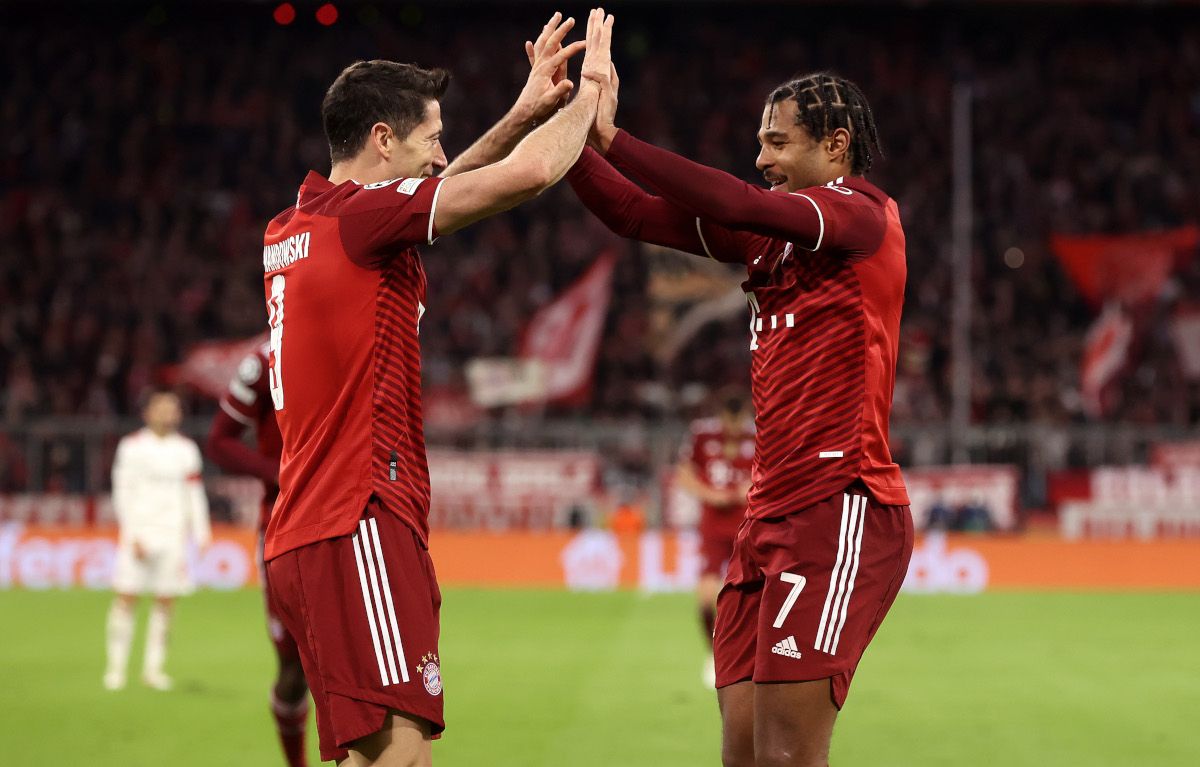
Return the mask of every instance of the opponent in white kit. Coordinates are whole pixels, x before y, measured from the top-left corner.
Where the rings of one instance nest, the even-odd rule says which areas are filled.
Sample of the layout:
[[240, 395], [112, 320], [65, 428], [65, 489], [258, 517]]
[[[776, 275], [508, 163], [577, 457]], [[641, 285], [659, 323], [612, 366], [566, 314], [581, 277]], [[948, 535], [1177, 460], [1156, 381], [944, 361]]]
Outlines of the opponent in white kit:
[[119, 527], [119, 542], [112, 585], [116, 594], [107, 621], [107, 669], [103, 682], [108, 690], [124, 688], [138, 595], [148, 592], [155, 596], [148, 624], [142, 679], [147, 686], [163, 690], [171, 688], [171, 680], [163, 671], [173, 598], [192, 592], [193, 586], [187, 564], [187, 544], [190, 539], [203, 549], [211, 541], [207, 501], [201, 480], [202, 458], [196, 443], [177, 432], [182, 416], [179, 399], [169, 391], [152, 394], [143, 412], [146, 427], [121, 439], [113, 465], [113, 504]]

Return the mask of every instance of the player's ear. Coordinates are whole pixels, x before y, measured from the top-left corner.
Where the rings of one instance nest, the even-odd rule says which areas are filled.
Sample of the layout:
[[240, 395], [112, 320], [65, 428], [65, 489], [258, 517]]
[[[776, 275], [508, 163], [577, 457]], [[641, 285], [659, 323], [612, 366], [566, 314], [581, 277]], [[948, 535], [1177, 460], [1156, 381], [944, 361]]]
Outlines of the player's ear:
[[847, 129], [839, 127], [826, 137], [823, 143], [825, 149], [831, 161], [836, 163], [841, 161], [848, 156], [850, 145], [850, 135]]
[[376, 122], [372, 127], [369, 136], [369, 143], [375, 148], [376, 152], [385, 159], [390, 159], [391, 152], [395, 150], [397, 138], [394, 132], [390, 126], [383, 122]]

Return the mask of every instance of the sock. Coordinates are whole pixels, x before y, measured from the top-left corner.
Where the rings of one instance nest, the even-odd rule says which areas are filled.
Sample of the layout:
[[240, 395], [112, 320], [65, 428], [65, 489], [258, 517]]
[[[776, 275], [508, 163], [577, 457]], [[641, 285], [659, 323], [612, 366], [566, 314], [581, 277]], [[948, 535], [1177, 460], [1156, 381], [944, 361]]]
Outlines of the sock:
[[701, 618], [704, 628], [706, 641], [709, 643], [710, 651], [712, 648], [713, 637], [715, 624], [716, 610], [714, 606], [705, 606], [700, 609], [701, 614]]
[[134, 613], [119, 602], [114, 600], [107, 617], [107, 674], [118, 674], [123, 678], [126, 672], [133, 632]]
[[143, 674], [148, 677], [162, 675], [165, 662], [170, 620], [170, 611], [154, 603], [149, 616], [143, 670]]
[[271, 699], [271, 709], [276, 725], [282, 747], [289, 767], [307, 767], [304, 743], [309, 706], [309, 699], [306, 693], [297, 703], [287, 703], [280, 700], [272, 690]]

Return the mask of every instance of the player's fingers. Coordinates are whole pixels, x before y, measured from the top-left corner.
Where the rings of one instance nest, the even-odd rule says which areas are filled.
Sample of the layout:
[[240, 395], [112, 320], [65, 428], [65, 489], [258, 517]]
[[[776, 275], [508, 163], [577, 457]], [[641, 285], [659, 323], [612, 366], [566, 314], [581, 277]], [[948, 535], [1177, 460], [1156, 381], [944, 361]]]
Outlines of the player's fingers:
[[551, 50], [560, 45], [565, 36], [575, 25], [575, 18], [569, 17], [564, 22], [551, 32], [546, 41], [546, 49]]
[[593, 9], [590, 13], [585, 37], [590, 47], [599, 43], [596, 33], [598, 23], [597, 20], [597, 10]]
[[619, 79], [615, 65], [610, 62], [610, 75], [611, 87], [614, 94], [618, 93], [619, 89]]
[[611, 50], [611, 45], [612, 31], [615, 20], [615, 16], [610, 14], [605, 20], [602, 26], [601, 33], [601, 43], [604, 47], [605, 50]]
[[555, 103], [560, 102], [568, 96], [572, 92], [574, 85], [572, 81], [568, 80], [562, 80], [551, 89], [550, 98]]
[[525, 50], [529, 63], [532, 68], [535, 64], [535, 52], [533, 43], [529, 41], [525, 41]]
[[547, 60], [552, 62], [556, 68], [581, 51], [585, 50], [586, 46], [586, 41], [576, 41], [561, 49]]
[[547, 40], [556, 27], [561, 16], [561, 12], [555, 12], [543, 27], [537, 39], [534, 44], [535, 56], [540, 56], [545, 49]]

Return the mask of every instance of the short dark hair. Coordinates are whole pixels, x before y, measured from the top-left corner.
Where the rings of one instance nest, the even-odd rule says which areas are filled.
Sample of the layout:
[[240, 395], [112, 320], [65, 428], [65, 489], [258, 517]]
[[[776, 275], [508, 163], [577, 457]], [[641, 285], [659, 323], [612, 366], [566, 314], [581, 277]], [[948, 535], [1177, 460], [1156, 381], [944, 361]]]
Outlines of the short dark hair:
[[851, 135], [849, 154], [852, 175], [861, 175], [870, 169], [876, 156], [883, 156], [872, 111], [865, 96], [856, 84], [835, 74], [827, 72], [818, 72], [796, 78], [777, 87], [768, 95], [767, 104], [774, 104], [790, 99], [797, 103], [797, 124], [803, 126], [817, 141], [831, 134], [838, 128], [845, 128]]
[[343, 70], [326, 92], [322, 105], [322, 120], [330, 148], [331, 159], [334, 163], [353, 158], [365, 145], [372, 126], [380, 121], [389, 125], [399, 137], [406, 137], [425, 117], [428, 101], [441, 99], [449, 85], [450, 75], [444, 68], [424, 69], [412, 64], [381, 60], [357, 61]]

